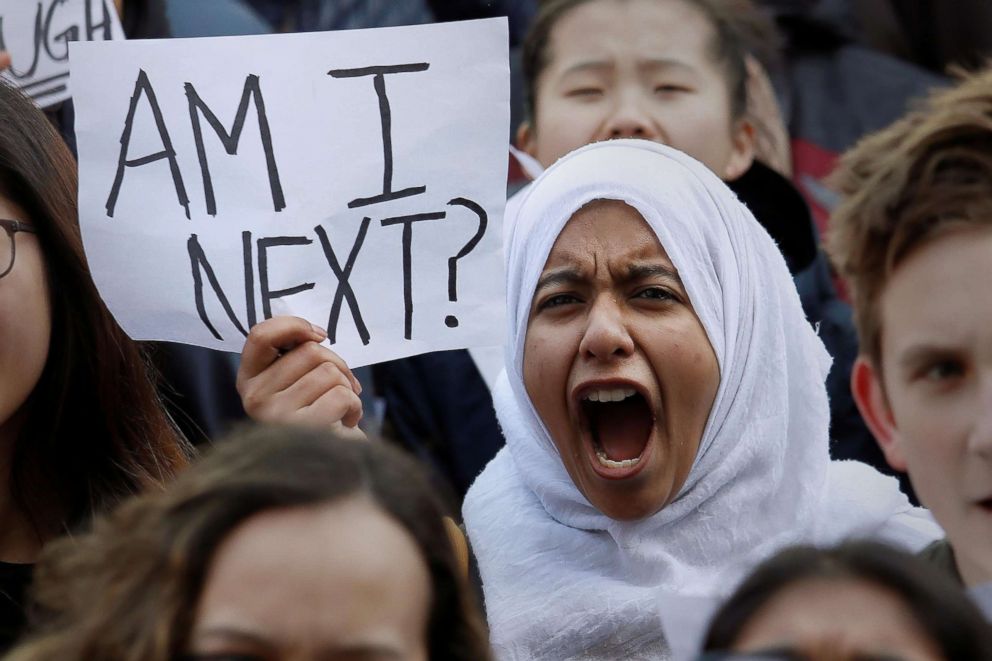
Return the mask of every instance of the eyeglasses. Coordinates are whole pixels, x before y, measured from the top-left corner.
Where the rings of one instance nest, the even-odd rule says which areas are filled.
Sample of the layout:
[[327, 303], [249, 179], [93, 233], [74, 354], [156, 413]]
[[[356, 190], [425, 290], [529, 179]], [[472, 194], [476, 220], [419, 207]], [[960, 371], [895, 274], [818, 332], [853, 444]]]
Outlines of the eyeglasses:
[[0, 233], [0, 278], [6, 276], [12, 269], [14, 264], [16, 252], [16, 248], [15, 233], [22, 232], [36, 233], [36, 230], [31, 226], [21, 221], [9, 219], [0, 219], [0, 226], [4, 231]]

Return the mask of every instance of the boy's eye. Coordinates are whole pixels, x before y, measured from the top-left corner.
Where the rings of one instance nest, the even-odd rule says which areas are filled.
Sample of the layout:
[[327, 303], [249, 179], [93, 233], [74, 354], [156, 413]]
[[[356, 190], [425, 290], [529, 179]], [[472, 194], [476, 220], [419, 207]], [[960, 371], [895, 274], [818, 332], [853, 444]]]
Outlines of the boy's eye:
[[940, 382], [959, 377], [964, 374], [964, 367], [959, 361], [953, 360], [942, 360], [927, 367], [924, 373], [924, 378], [929, 381], [934, 382]]

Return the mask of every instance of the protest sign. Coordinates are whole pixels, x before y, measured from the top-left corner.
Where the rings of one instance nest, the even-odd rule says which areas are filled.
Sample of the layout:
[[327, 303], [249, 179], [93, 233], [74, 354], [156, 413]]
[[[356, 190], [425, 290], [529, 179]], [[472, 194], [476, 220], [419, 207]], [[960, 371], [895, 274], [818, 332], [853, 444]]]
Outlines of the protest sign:
[[72, 44], [71, 59], [80, 165], [79, 217], [89, 264], [102, 295], [122, 327], [135, 339], [173, 341], [239, 351], [252, 324], [277, 314], [296, 314], [328, 329], [330, 346], [355, 366], [427, 351], [500, 343], [504, 306], [501, 222], [505, 196], [509, 110], [508, 42], [505, 18], [459, 23], [291, 35]]
[[0, 0], [0, 50], [8, 51], [13, 64], [0, 75], [19, 87], [41, 107], [50, 107], [70, 97], [68, 42], [80, 40], [91, 41], [121, 40], [125, 38], [112, 0]]

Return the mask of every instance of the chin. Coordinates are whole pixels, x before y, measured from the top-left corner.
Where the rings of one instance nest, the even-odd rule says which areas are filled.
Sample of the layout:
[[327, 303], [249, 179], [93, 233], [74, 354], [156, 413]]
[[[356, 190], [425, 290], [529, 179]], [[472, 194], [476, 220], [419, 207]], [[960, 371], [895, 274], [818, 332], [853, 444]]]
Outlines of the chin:
[[652, 508], [645, 509], [644, 511], [631, 511], [625, 508], [615, 513], [602, 512], [610, 518], [617, 521], [632, 522], [640, 521], [648, 518], [659, 511]]
[[589, 498], [590, 502], [602, 513], [612, 519], [619, 521], [636, 521], [645, 519], [655, 514], [663, 509], [667, 503], [665, 499], [660, 497], [636, 496], [625, 496], [620, 493], [607, 498]]

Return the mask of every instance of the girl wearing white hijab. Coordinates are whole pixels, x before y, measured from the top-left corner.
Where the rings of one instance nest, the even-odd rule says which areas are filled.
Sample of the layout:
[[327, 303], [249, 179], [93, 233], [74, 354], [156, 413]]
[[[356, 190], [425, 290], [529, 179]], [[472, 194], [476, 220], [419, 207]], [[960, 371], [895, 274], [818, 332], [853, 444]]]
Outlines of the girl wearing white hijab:
[[653, 142], [617, 140], [586, 146], [561, 159], [530, 187], [506, 230], [508, 330], [504, 369], [494, 391], [494, 402], [507, 444], [471, 487], [464, 504], [464, 518], [481, 573], [493, 645], [499, 658], [667, 658], [670, 653], [658, 620], [658, 600], [664, 596], [715, 598], [728, 593], [752, 566], [781, 547], [798, 542], [830, 544], [849, 536], [872, 536], [916, 550], [941, 534], [926, 512], [911, 506], [894, 481], [859, 463], [828, 460], [828, 404], [824, 382], [831, 359], [805, 317], [784, 259], [768, 235], [718, 178], [693, 158]]

